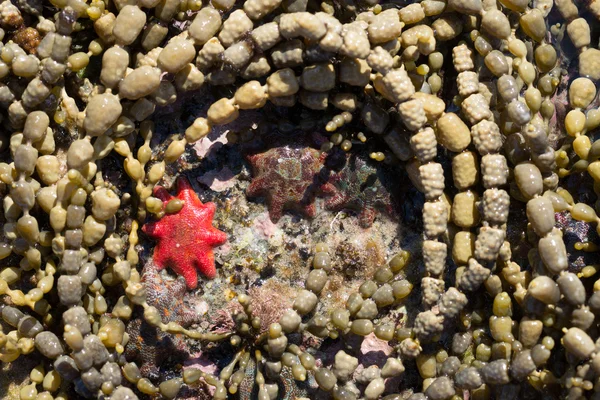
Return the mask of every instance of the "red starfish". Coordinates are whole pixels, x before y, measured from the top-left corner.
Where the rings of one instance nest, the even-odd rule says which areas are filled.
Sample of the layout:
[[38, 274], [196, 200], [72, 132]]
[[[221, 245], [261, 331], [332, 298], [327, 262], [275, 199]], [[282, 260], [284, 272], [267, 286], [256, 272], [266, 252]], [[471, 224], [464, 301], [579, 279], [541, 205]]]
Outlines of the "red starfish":
[[[142, 231], [158, 241], [154, 253], [154, 260], [160, 269], [167, 267], [171, 268], [177, 274], [183, 276], [189, 289], [194, 289], [197, 285], [197, 269], [208, 278], [212, 280], [216, 275], [213, 248], [225, 243], [227, 239], [226, 234], [212, 226], [212, 221], [215, 211], [215, 204], [211, 202], [203, 204], [187, 180], [180, 177], [177, 182], [177, 198], [184, 201], [182, 209], [176, 213], [163, 216], [160, 220], [148, 223], [143, 226]], [[157, 186], [154, 190], [154, 195], [162, 200], [165, 205], [174, 198], [163, 187]]]

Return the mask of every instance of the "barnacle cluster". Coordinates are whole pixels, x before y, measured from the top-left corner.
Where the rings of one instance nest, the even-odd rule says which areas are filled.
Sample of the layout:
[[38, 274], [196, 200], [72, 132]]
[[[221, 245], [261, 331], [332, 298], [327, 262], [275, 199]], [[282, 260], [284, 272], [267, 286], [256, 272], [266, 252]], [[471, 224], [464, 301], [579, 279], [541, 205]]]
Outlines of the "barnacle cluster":
[[[592, 41], [600, 15], [600, 1], [546, 0], [426, 0], [405, 5], [377, 1], [229, 0], [5, 0], [0, 3], [0, 119], [0, 192], [2, 196], [0, 361], [8, 364], [37, 351], [43, 358], [19, 393], [21, 399], [109, 398], [119, 400], [150, 396], [176, 397], [181, 387], [202, 380], [213, 389], [213, 398], [270, 399], [300, 397], [296, 382], [315, 379], [319, 396], [329, 393], [333, 399], [433, 399], [533, 397], [536, 392], [557, 393], [571, 399], [600, 397], [600, 346], [596, 316], [600, 311], [600, 282], [595, 264], [576, 269], [570, 265], [562, 231], [556, 227], [555, 213], [568, 211], [573, 219], [598, 226], [600, 205], [564, 188], [570, 178], [578, 176], [600, 197], [600, 146], [592, 134], [600, 123], [596, 85], [600, 77], [600, 52]], [[147, 219], [181, 211], [181, 202], [164, 203], [152, 194], [156, 184], [177, 170], [187, 147], [210, 134], [213, 128], [234, 122], [243, 112], [267, 107], [296, 107], [322, 113], [327, 139], [320, 151], [328, 152], [335, 146], [352, 153], [353, 143], [370, 145], [370, 158], [403, 169], [422, 195], [422, 259], [412, 261], [423, 278], [410, 282], [404, 274], [409, 253], [399, 253], [348, 297], [344, 308], [328, 309], [318, 301], [333, 266], [326, 244], [317, 245], [311, 269], [291, 308], [264, 332], [247, 295], [237, 295], [243, 311], [234, 314], [234, 328], [226, 333], [205, 332], [162, 320], [159, 310], [149, 303], [138, 267], [139, 228]], [[125, 329], [136, 307], [148, 324], [166, 334], [182, 334], [201, 343], [228, 341], [237, 350], [231, 362], [216, 375], [189, 368], [181, 376], [154, 383], [123, 353], [130, 338]], [[162, 147], [156, 145], [155, 111], [179, 104], [209, 85], [220, 97]], [[359, 357], [350, 339], [372, 335], [394, 348], [381, 366], [357, 372]], [[332, 362], [315, 358], [315, 348], [298, 339], [298, 335], [343, 342]], [[400, 322], [384, 316], [412, 296], [420, 296], [420, 306]], [[118, 159], [132, 186], [129, 191], [105, 175], [110, 160]], [[515, 258], [509, 230], [520, 230], [530, 246], [525, 257]], [[421, 379], [386, 384], [416, 369]], [[512, 211], [525, 213], [528, 222], [510, 220]], [[578, 250], [596, 250], [594, 243], [577, 243]]]

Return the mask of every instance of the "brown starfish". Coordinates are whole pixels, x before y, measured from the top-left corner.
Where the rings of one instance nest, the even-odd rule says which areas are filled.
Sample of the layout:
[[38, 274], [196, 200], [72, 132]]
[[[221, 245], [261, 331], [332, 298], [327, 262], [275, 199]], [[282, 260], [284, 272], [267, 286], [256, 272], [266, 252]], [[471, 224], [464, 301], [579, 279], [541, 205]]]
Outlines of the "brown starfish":
[[250, 197], [265, 196], [268, 205], [270, 217], [273, 222], [277, 222], [281, 217], [284, 210], [289, 209], [297, 210], [309, 217], [314, 217], [316, 213], [315, 198], [319, 192], [329, 193], [333, 190], [333, 186], [327, 183], [322, 175], [326, 153], [321, 153], [317, 150], [309, 147], [300, 147], [287, 145], [273, 148], [265, 152], [253, 155], [248, 157], [254, 172], [254, 178], [245, 193]]

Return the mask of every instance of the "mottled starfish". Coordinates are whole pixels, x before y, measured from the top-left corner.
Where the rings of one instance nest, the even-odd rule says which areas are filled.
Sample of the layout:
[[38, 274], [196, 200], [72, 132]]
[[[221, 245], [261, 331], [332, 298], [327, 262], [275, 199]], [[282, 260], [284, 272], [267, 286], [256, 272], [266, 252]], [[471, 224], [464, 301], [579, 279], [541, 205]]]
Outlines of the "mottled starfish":
[[391, 195], [382, 183], [381, 178], [381, 172], [376, 168], [372, 166], [365, 159], [357, 155], [347, 156], [346, 165], [337, 173], [332, 174], [329, 181], [335, 187], [334, 194], [326, 199], [325, 205], [326, 209], [334, 211], [345, 209], [355, 210], [358, 214], [359, 222], [363, 228], [368, 228], [373, 224], [378, 209], [383, 211], [390, 215], [394, 215]]
[[284, 210], [290, 209], [298, 211], [309, 217], [314, 217], [316, 213], [315, 198], [318, 193], [333, 193], [334, 187], [323, 178], [323, 171], [326, 154], [312, 148], [287, 145], [273, 148], [265, 152], [249, 156], [248, 158], [254, 173], [254, 178], [245, 193], [250, 197], [265, 196], [267, 203], [270, 217], [273, 222], [277, 222], [281, 217]]
[[[127, 329], [130, 339], [126, 347], [125, 355], [128, 360], [135, 360], [139, 362], [142, 375], [153, 380], [160, 378], [159, 368], [166, 360], [182, 361], [189, 357], [188, 349], [182, 334], [166, 334], [159, 329], [150, 325], [140, 316], [129, 323]], [[141, 281], [146, 289], [146, 298], [149, 305], [156, 307], [160, 314], [163, 323], [175, 322], [184, 327], [188, 327], [192, 324], [200, 322], [201, 316], [185, 303], [184, 296], [187, 290], [185, 280], [180, 277], [173, 281], [164, 280], [160, 275], [158, 266], [151, 260], [143, 267]]]
[[[145, 224], [141, 230], [158, 241], [154, 251], [154, 261], [160, 269], [167, 267], [171, 268], [175, 273], [184, 277], [188, 288], [192, 289], [196, 288], [198, 279], [196, 269], [209, 279], [215, 278], [216, 272], [213, 248], [225, 243], [227, 239], [226, 234], [212, 226], [212, 222], [216, 207], [214, 203], [210, 202], [203, 204], [200, 200], [188, 181], [184, 178], [179, 178], [177, 182], [177, 198], [184, 202], [182, 209], [177, 213], [165, 215], [159, 220]], [[155, 186], [154, 195], [163, 201], [164, 205], [174, 199], [163, 187]]]

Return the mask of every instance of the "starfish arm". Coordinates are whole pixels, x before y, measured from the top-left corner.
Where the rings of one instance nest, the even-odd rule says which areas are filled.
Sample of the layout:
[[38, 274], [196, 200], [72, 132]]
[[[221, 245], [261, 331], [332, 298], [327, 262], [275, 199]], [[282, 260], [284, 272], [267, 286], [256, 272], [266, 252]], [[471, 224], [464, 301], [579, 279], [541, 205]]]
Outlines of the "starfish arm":
[[304, 212], [307, 216], [312, 218], [316, 216], [316, 207], [314, 202], [309, 204], [308, 204], [302, 208]]
[[194, 262], [199, 271], [205, 276], [209, 279], [213, 279], [216, 275], [216, 270], [215, 265], [214, 256], [213, 252], [209, 250], [210, 251], [198, 251], [195, 258]]
[[215, 228], [205, 231], [205, 235], [204, 238], [206, 242], [206, 243], [212, 246], [218, 246], [224, 244], [227, 240], [227, 235], [223, 232]]
[[196, 270], [192, 264], [189, 261], [185, 260], [182, 262], [178, 263], [178, 265], [172, 267], [173, 271], [182, 276], [185, 280], [187, 288], [191, 290], [197, 288], [198, 278]]
[[212, 221], [213, 218], [216, 210], [216, 205], [212, 202], [208, 202], [204, 204], [203, 205], [202, 211], [204, 216], [208, 221]]
[[155, 221], [149, 222], [144, 225], [143, 224], [142, 230], [144, 233], [153, 238], [157, 239], [164, 236], [166, 232], [166, 225], [162, 224], [159, 219], [159, 221]]
[[[146, 288], [147, 292], [147, 302], [158, 309], [164, 322], [176, 321], [185, 327], [200, 320], [200, 315], [191, 307], [186, 303], [184, 299], [187, 288], [185, 279], [179, 275], [176, 280], [168, 281], [163, 280], [158, 271], [156, 263], [149, 262], [144, 265], [142, 272], [142, 282]], [[140, 335], [130, 331], [137, 337]]]
[[251, 197], [255, 197], [259, 196], [263, 192], [266, 185], [266, 183], [264, 179], [256, 177], [248, 187], [246, 191], [247, 196]]
[[153, 191], [153, 195], [158, 198], [165, 203], [169, 201], [174, 198], [172, 197], [164, 187], [160, 186], [155, 186], [154, 190]]
[[326, 182], [320, 186], [320, 191], [323, 195], [328, 196], [335, 196], [338, 192], [336, 186], [329, 182]]
[[180, 177], [177, 181], [177, 197], [185, 202], [190, 204], [194, 203], [202, 206], [202, 203], [191, 185], [187, 179]]
[[160, 280], [159, 273], [159, 269], [155, 263], [150, 262], [143, 266], [142, 272], [141, 279], [143, 283], [147, 286], [149, 285], [153, 285]]
[[153, 259], [156, 265], [157, 270], [159, 271], [164, 269], [169, 263], [169, 259], [167, 253], [166, 254], [162, 245], [161, 247], [161, 242], [159, 242], [159, 244], [155, 247], [153, 257]]
[[[140, 368], [140, 372], [142, 376], [149, 377], [159, 377], [160, 375], [157, 360], [147, 360], [149, 361], [142, 362], [142, 366]], [[148, 358], [152, 359], [157, 357], [154, 355], [150, 355]]]
[[189, 181], [185, 178], [183, 177], [179, 177], [177, 180], [177, 192], [180, 193], [180, 192], [188, 190], [193, 191], [193, 188]]
[[343, 205], [346, 201], [347, 199], [345, 195], [341, 192], [337, 192], [332, 195], [325, 200], [325, 208], [329, 210], [337, 210], [343, 207]]
[[178, 275], [177, 279], [172, 282], [171, 287], [172, 292], [174, 296], [181, 297], [182, 299], [187, 289], [185, 279]]
[[270, 218], [274, 223], [278, 222], [281, 217], [283, 212], [283, 208], [284, 204], [274, 196], [273, 198], [268, 198], [268, 206]]
[[246, 157], [249, 163], [253, 166], [258, 162], [260, 158], [260, 154], [251, 154]]

